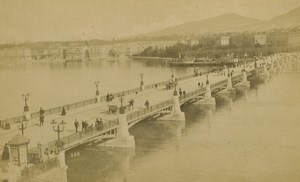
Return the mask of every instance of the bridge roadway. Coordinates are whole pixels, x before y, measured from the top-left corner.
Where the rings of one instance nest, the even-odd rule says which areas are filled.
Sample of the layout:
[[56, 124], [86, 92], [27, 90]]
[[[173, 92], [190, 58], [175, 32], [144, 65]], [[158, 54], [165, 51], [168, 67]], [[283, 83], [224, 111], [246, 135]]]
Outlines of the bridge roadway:
[[[40, 127], [38, 125], [39, 122], [37, 118], [29, 121], [27, 129], [24, 132], [26, 137], [30, 139], [29, 149], [35, 150], [38, 143], [47, 143], [51, 146], [54, 145], [58, 135], [52, 129], [50, 121], [54, 120], [59, 122], [63, 120], [66, 122], [64, 130], [61, 134], [61, 138], [66, 143], [65, 148], [68, 149], [86, 142], [93, 140], [100, 135], [107, 133], [103, 138], [111, 138], [115, 135], [111, 131], [116, 129], [118, 124], [118, 114], [110, 114], [108, 111], [108, 102], [100, 102], [93, 104], [84, 107], [68, 110], [66, 116], [62, 116], [58, 114], [54, 114], [46, 116], [44, 126]], [[145, 90], [136, 94], [132, 94], [125, 97], [123, 105], [126, 105], [130, 99], [134, 99], [134, 110], [126, 110], [127, 120], [130, 124], [130, 127], [142, 119], [154, 114], [158, 111], [170, 107], [172, 103], [170, 101], [173, 95], [173, 89], [167, 90], [164, 85], [157, 88]], [[185, 91], [188, 98], [184, 99], [183, 97], [180, 99], [182, 103], [192, 98], [205, 92], [205, 88], [198, 88], [198, 82], [205, 84], [206, 76], [202, 74], [202, 76], [193, 77], [189, 79], [180, 81], [177, 89], [180, 88]], [[76, 118], [81, 124], [81, 120], [88, 121], [89, 125], [94, 124], [96, 118], [102, 118], [104, 122], [104, 126], [103, 130], [99, 131], [94, 130], [88, 133], [82, 132], [75, 133], [74, 122]], [[219, 74], [213, 73], [209, 75], [209, 80], [212, 88], [215, 83], [220, 83], [222, 84], [215, 87], [222, 87], [227, 84], [227, 76]], [[16, 128], [0, 133], [0, 149], [11, 138], [19, 132], [21, 132]], [[241, 75], [241, 67], [235, 68], [235, 78], [241, 78], [237, 75]], [[115, 98], [109, 105], [116, 105], [120, 106], [119, 98]], [[144, 104], [147, 98], [150, 103], [150, 109], [146, 110]], [[254, 69], [254, 62], [245, 69], [249, 72]], [[81, 130], [80, 126], [79, 130]]]

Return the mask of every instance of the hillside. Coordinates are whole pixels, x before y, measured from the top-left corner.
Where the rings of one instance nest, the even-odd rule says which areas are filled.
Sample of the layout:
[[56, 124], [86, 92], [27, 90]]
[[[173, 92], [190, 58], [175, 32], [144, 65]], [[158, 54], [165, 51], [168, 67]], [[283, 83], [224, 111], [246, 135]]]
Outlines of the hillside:
[[178, 35], [195, 34], [210, 33], [215, 32], [213, 33], [226, 32], [232, 32], [249, 31], [253, 31], [260, 27], [263, 22], [263, 21], [251, 18], [249, 18], [241, 16], [234, 14], [226, 14], [207, 19], [185, 23], [177, 26], [171, 27], [161, 30], [149, 33], [142, 35], [143, 36], [150, 36], [148, 37], [156, 36], [160, 36], [176, 34]]
[[194, 35], [209, 33], [216, 33], [237, 32], [241, 32], [248, 31], [246, 32], [259, 31], [267, 31], [273, 29], [288, 29], [290, 30], [296, 27], [300, 27], [300, 7], [292, 10], [284, 14], [275, 17], [269, 20], [265, 21], [255, 19], [241, 16], [236, 14], [226, 14], [211, 18], [202, 20], [189, 22], [176, 26], [171, 27], [153, 32], [147, 33], [137, 37], [153, 37], [173, 35], [181, 35], [196, 34]]
[[262, 30], [279, 29], [284, 29], [291, 28], [295, 27], [300, 26], [300, 7], [295, 9], [294, 9], [289, 12], [275, 17], [266, 22], [261, 28]]

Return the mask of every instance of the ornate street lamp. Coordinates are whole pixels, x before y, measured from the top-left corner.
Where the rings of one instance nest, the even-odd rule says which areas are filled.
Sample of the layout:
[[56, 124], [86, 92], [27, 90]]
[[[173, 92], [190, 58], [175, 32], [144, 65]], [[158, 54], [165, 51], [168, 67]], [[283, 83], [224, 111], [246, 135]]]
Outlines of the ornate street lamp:
[[122, 95], [119, 95], [121, 106], [122, 107], [123, 107], [123, 103], [125, 95], [124, 96], [124, 92]]
[[140, 73], [141, 82], [140, 83], [140, 90], [143, 91], [144, 89], [144, 83], [143, 78], [144, 74], [142, 73]]
[[29, 107], [27, 103], [30, 95], [29, 93], [24, 93], [26, 94], [22, 94], [22, 97], [25, 103], [24, 110], [24, 112], [28, 112], [29, 111]]
[[66, 124], [63, 120], [59, 123], [58, 123], [53, 120], [52, 123], [51, 121], [52, 127], [54, 132], [57, 132], [58, 136], [57, 143], [56, 141], [55, 145], [59, 150], [60, 151], [63, 147], [64, 143], [60, 140], [60, 133], [64, 131], [64, 125]]
[[99, 81], [95, 81], [94, 83], [96, 87], [96, 96], [99, 96], [99, 86], [100, 82]]
[[174, 84], [174, 89], [173, 94], [175, 97], [178, 93], [177, 92], [177, 88], [178, 82], [176, 78]]
[[208, 73], [206, 76], [206, 85], [209, 85]]
[[141, 81], [141, 85], [145, 84], [144, 83], [143, 80], [143, 75], [145, 74], [141, 73], [140, 72]]
[[124, 106], [123, 108], [124, 96], [125, 98], [124, 92], [123, 94], [119, 96], [121, 104], [119, 111], [120, 114], [124, 114], [125, 112], [126, 107]]

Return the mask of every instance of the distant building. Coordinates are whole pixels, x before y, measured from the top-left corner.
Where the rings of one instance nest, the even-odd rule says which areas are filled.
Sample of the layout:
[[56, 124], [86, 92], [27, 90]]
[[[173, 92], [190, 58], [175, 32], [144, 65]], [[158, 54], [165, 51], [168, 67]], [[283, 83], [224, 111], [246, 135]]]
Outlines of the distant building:
[[300, 32], [292, 32], [294, 33], [289, 33], [288, 36], [288, 46], [293, 47], [300, 47]]
[[225, 46], [231, 44], [229, 43], [230, 41], [230, 36], [222, 36], [221, 39], [221, 46]]
[[288, 46], [288, 33], [286, 32], [272, 32], [267, 34], [267, 42], [268, 46], [271, 45], [269, 46], [281, 47]]
[[85, 54], [85, 50], [87, 50], [83, 47], [79, 46], [70, 46], [63, 50], [64, 52], [65, 50], [65, 56], [63, 56], [64, 59], [68, 61], [80, 61], [86, 58]]
[[254, 37], [254, 43], [257, 45], [265, 45], [267, 42], [267, 37], [265, 33], [257, 33], [259, 34], [255, 34]]

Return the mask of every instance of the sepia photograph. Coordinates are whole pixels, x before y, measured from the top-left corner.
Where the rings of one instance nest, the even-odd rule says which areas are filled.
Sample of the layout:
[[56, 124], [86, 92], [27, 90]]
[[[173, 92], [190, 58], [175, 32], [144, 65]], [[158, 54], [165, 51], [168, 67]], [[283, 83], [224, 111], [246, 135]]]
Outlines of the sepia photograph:
[[0, 182], [300, 182], [300, 0], [0, 0]]

